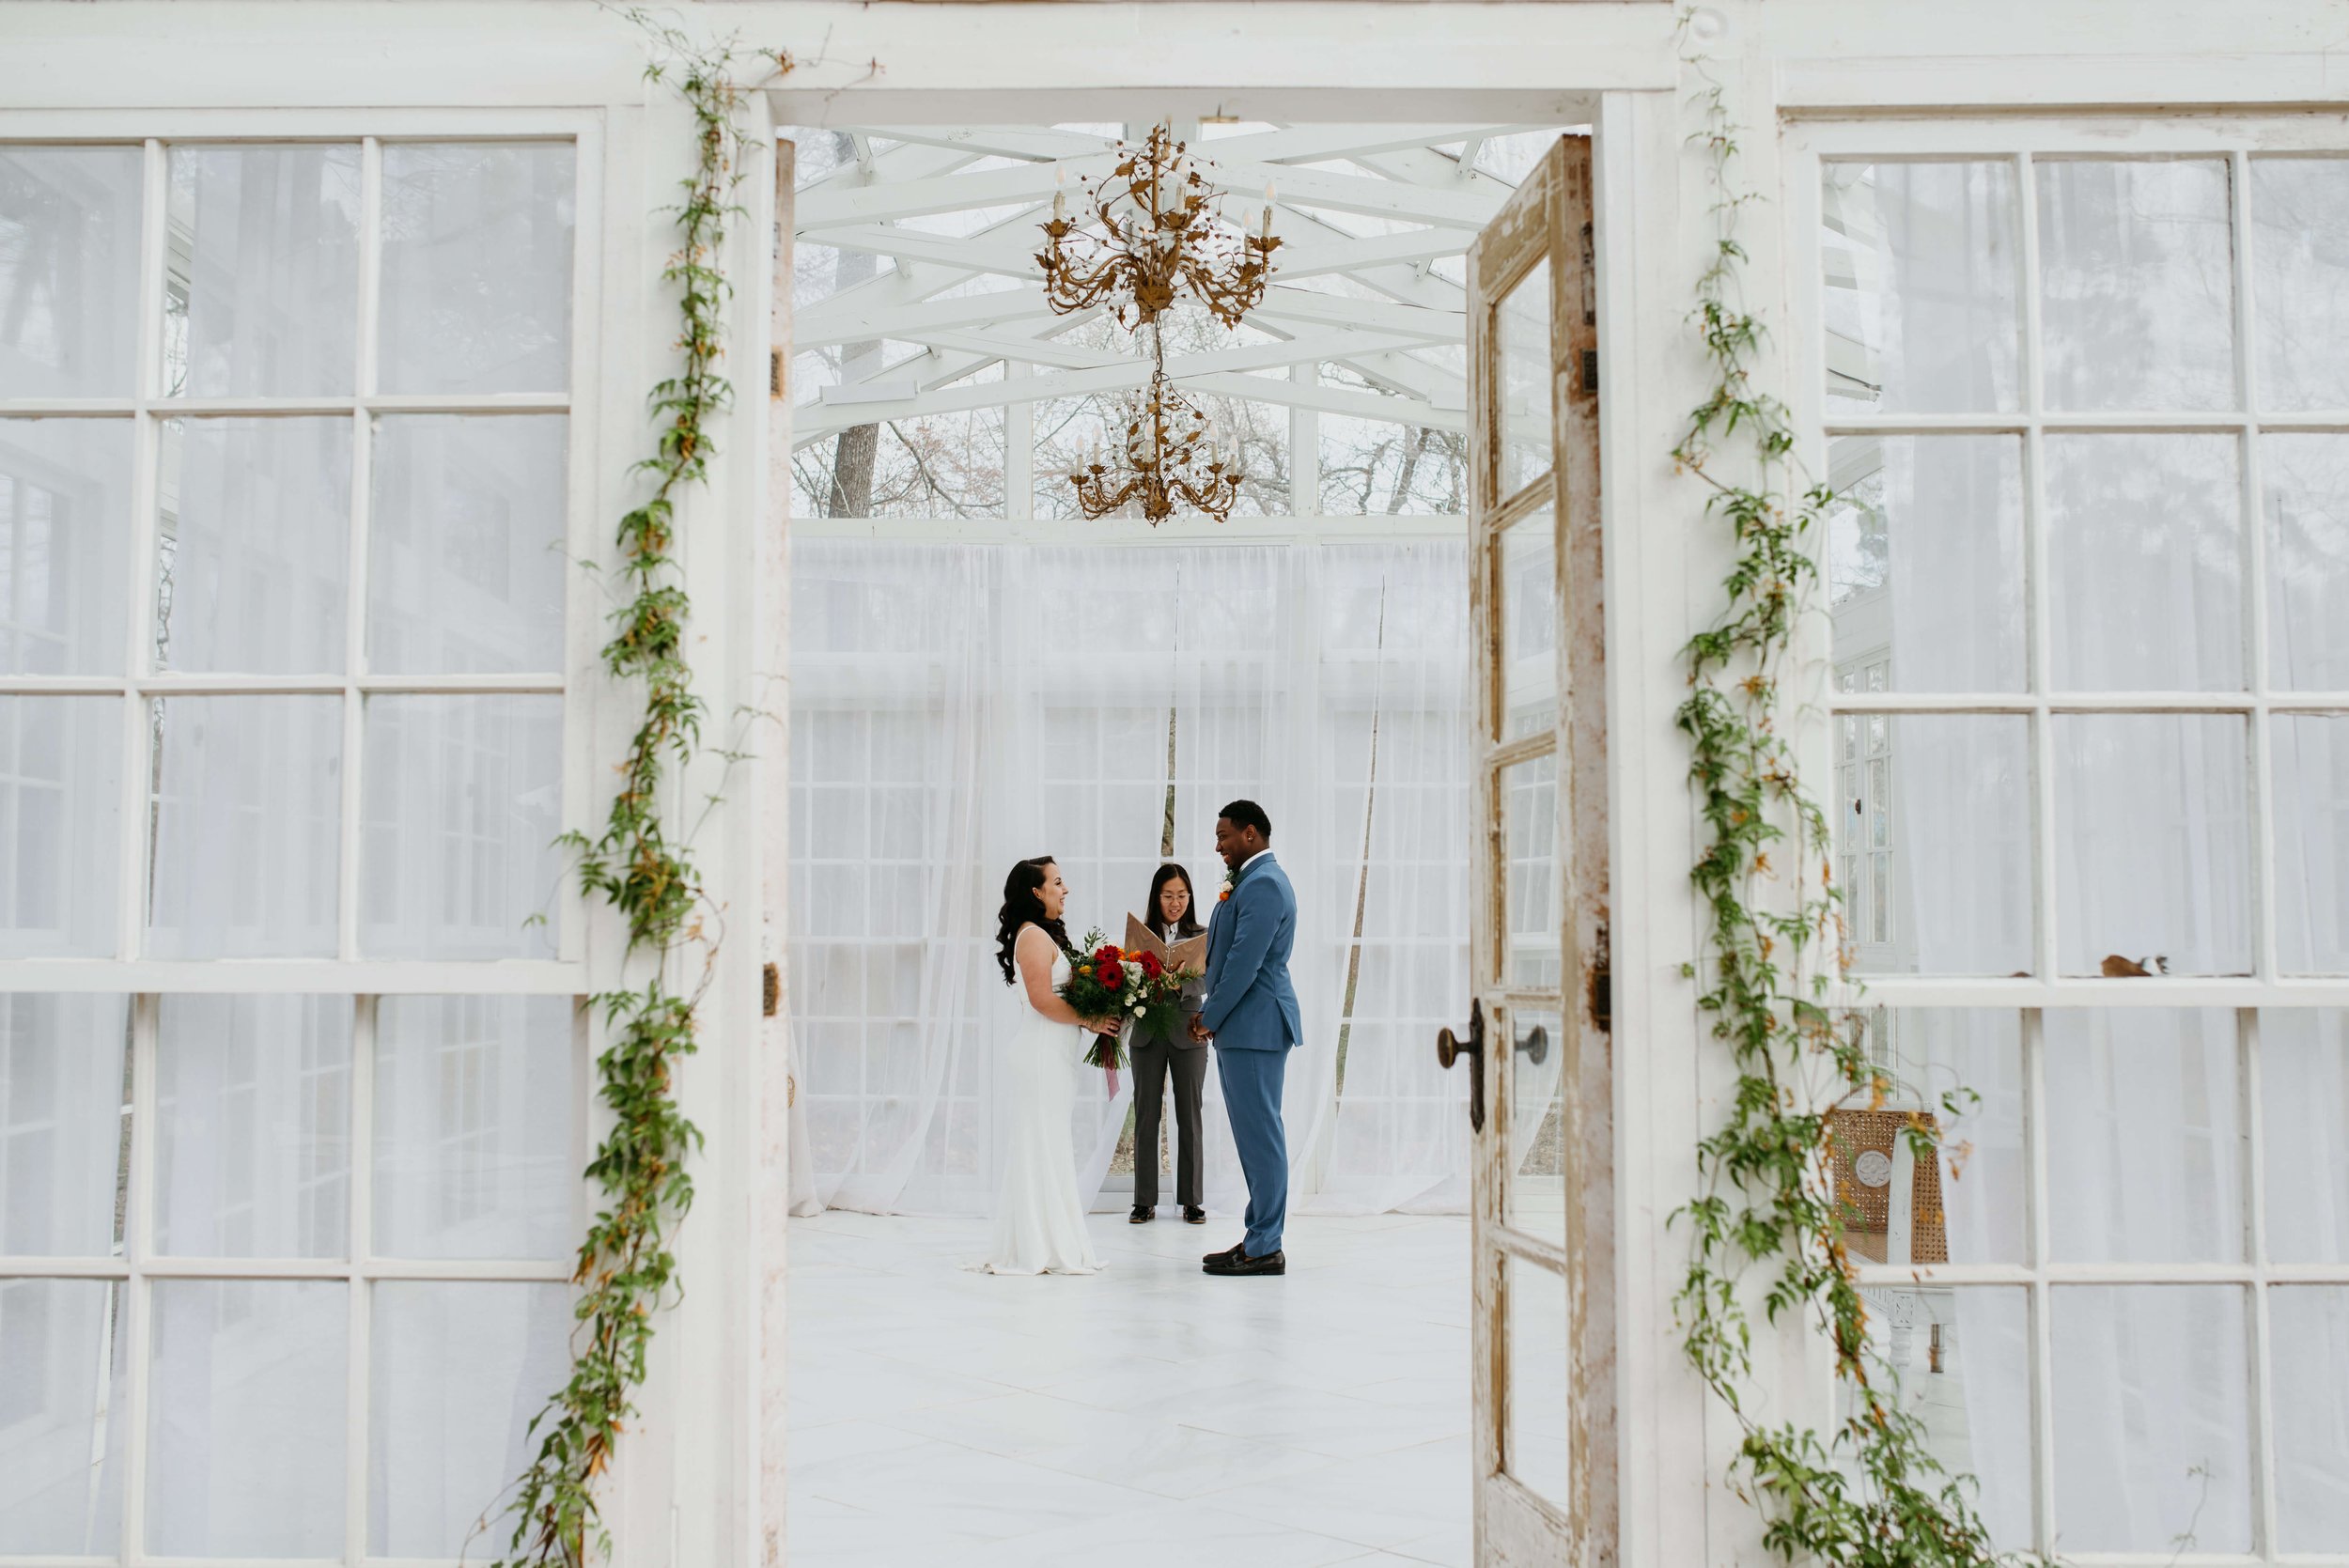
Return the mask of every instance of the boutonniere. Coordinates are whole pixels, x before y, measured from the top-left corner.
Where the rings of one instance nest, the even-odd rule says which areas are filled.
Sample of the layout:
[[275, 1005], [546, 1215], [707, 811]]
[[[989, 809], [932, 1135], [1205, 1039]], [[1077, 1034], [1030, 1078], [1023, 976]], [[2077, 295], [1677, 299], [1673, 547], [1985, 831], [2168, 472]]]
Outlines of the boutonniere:
[[1232, 896], [1236, 887], [1239, 873], [1237, 868], [1227, 867], [1222, 888], [1219, 893], [1219, 903], [1228, 901]]

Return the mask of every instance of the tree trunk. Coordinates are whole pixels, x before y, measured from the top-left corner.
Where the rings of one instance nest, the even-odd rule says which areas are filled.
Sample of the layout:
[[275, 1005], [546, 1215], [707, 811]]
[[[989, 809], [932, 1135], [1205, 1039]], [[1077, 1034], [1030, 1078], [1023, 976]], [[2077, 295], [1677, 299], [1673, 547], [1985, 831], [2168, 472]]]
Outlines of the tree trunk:
[[[875, 424], [847, 428], [837, 436], [826, 512], [831, 517], [869, 517], [879, 430]], [[834, 295], [869, 281], [878, 274], [878, 257], [871, 253], [842, 249], [834, 252]], [[879, 340], [846, 344], [842, 350], [841, 381], [850, 382], [878, 367], [883, 346]], [[834, 132], [835, 156], [844, 164], [854, 158], [853, 139], [846, 132]]]

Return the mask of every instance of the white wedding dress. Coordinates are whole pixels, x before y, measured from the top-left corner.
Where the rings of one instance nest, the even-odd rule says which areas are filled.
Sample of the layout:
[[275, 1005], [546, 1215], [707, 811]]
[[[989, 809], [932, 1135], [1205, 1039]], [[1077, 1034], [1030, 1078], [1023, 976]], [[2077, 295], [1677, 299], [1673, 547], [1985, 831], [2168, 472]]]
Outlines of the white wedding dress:
[[[999, 1195], [989, 1257], [972, 1267], [998, 1274], [1089, 1274], [1102, 1266], [1092, 1250], [1076, 1176], [1071, 1138], [1076, 1077], [1088, 1038], [1082, 1029], [1047, 1019], [1030, 1004], [1023, 986], [1015, 986], [1022, 1019], [1007, 1046], [1006, 1077], [1010, 1119], [1003, 1184]], [[1051, 980], [1055, 991], [1069, 979], [1069, 961], [1064, 956], [1055, 963]]]

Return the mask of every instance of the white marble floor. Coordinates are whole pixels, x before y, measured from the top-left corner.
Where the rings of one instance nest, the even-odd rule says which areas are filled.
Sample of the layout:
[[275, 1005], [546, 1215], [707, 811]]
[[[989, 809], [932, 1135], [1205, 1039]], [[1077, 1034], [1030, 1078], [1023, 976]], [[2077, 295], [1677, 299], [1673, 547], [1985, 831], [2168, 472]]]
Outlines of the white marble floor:
[[1233, 1220], [1187, 1227], [1169, 1212], [1144, 1227], [1109, 1214], [1090, 1217], [1105, 1272], [1092, 1277], [1000, 1278], [960, 1271], [958, 1262], [984, 1252], [985, 1222], [829, 1214], [794, 1223], [790, 1277], [790, 1553], [795, 1568], [1320, 1568], [1329, 1565], [1468, 1568], [1470, 1559], [1468, 1225], [1461, 1218], [1292, 1219], [1285, 1278], [1222, 1280], [1199, 1273], [1199, 1255], [1237, 1238]]

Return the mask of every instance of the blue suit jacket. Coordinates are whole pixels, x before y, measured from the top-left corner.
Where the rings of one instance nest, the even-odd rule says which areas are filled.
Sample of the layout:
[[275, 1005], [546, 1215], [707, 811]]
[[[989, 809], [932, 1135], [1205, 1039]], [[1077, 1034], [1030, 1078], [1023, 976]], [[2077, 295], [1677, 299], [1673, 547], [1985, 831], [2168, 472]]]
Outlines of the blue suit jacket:
[[1300, 1016], [1287, 964], [1293, 946], [1297, 904], [1291, 883], [1268, 852], [1245, 869], [1230, 897], [1218, 903], [1210, 923], [1204, 1020], [1219, 1049], [1284, 1050], [1301, 1043]]

